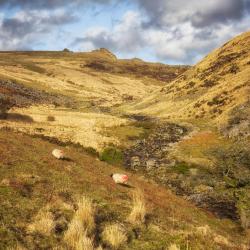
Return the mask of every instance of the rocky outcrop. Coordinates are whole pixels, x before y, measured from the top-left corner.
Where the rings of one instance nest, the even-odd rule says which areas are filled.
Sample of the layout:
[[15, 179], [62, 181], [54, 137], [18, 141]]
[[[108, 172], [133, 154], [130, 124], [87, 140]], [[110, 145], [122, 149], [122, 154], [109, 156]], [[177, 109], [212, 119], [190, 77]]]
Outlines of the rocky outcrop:
[[125, 165], [132, 169], [136, 171], [141, 170], [148, 172], [154, 171], [157, 168], [162, 167], [164, 168], [174, 163], [168, 158], [168, 151], [171, 146], [175, 143], [179, 141], [182, 137], [186, 135], [188, 131], [187, 128], [181, 126], [176, 124], [170, 123], [159, 123], [153, 133], [149, 135], [149, 137], [145, 139], [138, 141], [135, 146], [125, 151]]

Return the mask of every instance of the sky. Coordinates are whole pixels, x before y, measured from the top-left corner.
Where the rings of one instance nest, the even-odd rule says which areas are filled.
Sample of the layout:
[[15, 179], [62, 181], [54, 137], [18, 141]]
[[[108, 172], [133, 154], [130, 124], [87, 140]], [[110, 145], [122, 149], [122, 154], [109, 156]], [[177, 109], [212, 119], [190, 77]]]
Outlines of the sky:
[[250, 0], [140, 0], [0, 0], [0, 50], [61, 50], [68, 48], [73, 51], [89, 51], [99, 48], [107, 48], [120, 58], [140, 58], [146, 61], [159, 62], [170, 64], [195, 64], [211, 51], [235, 36], [245, 31], [250, 31]]

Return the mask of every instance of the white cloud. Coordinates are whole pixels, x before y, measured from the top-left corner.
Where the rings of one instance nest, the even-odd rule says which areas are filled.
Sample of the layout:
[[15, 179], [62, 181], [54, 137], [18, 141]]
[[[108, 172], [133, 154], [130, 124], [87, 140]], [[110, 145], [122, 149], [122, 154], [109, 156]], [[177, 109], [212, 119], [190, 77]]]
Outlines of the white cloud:
[[93, 48], [105, 47], [117, 53], [132, 54], [136, 56], [139, 52], [150, 48], [155, 57], [166, 62], [185, 63], [194, 63], [211, 50], [221, 45], [229, 39], [242, 32], [247, 30], [249, 22], [249, 15], [247, 15], [247, 10], [243, 8], [247, 0], [241, 0], [237, 1], [231, 0], [211, 0], [206, 2], [198, 0], [192, 0], [188, 1], [180, 0], [171, 1], [159, 0], [142, 0], [144, 1], [137, 0], [142, 8], [137, 11], [128, 11], [121, 19], [111, 30], [103, 27], [93, 27], [83, 34], [83, 38], [78, 38], [75, 42], [81, 46], [87, 43], [92, 45]]

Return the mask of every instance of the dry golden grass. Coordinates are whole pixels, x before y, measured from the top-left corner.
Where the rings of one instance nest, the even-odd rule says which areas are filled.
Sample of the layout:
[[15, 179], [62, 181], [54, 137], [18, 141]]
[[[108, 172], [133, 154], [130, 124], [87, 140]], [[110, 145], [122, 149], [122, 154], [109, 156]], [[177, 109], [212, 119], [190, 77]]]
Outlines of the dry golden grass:
[[180, 250], [180, 247], [175, 244], [171, 244], [168, 248], [165, 249], [167, 250]]
[[[206, 56], [203, 60], [187, 71], [180, 77], [170, 83], [160, 91], [156, 91], [142, 99], [136, 104], [125, 106], [127, 112], [145, 114], [155, 116], [163, 117], [173, 121], [191, 121], [196, 123], [198, 119], [209, 119], [209, 124], [220, 125], [225, 124], [232, 109], [237, 105], [245, 103], [249, 98], [249, 88], [248, 86], [250, 69], [248, 64], [250, 53], [250, 32], [246, 32], [228, 42], [225, 46], [217, 49]], [[224, 101], [219, 104], [214, 103], [210, 105], [211, 101], [222, 98], [224, 92]], [[238, 68], [238, 72], [233, 73], [229, 70], [234, 67]]]
[[99, 246], [95, 249], [98, 250], [103, 250], [102, 246]]
[[141, 190], [135, 190], [137, 191], [133, 192], [132, 203], [132, 209], [130, 214], [128, 218], [128, 221], [133, 224], [140, 224], [145, 222], [146, 208], [145, 203], [144, 196]]
[[93, 205], [91, 200], [86, 197], [82, 197], [78, 202], [78, 208], [72, 220], [69, 225], [67, 230], [64, 235], [64, 241], [66, 244], [74, 249], [79, 250], [89, 250], [94, 249], [93, 241], [92, 239], [88, 237], [93, 231], [95, 227], [94, 216], [94, 210]]
[[35, 217], [33, 222], [28, 226], [28, 231], [33, 232], [38, 232], [44, 235], [50, 235], [54, 229], [55, 225], [55, 222], [54, 222], [52, 213], [46, 210], [41, 210]]
[[75, 248], [81, 239], [82, 235], [83, 235], [84, 231], [82, 223], [78, 220], [77, 219], [73, 219], [70, 223], [67, 230], [64, 235], [64, 241], [67, 245], [72, 247]]
[[79, 200], [78, 204], [78, 208], [75, 214], [74, 218], [80, 221], [81, 222], [84, 229], [86, 231], [89, 233], [90, 233], [94, 230], [95, 226], [94, 216], [95, 210], [93, 206], [92, 202], [89, 198], [85, 197], [83, 197]]
[[14, 247], [7, 248], [7, 250], [28, 250], [22, 246], [18, 244]]
[[123, 244], [125, 244], [127, 240], [127, 236], [125, 230], [118, 224], [110, 224], [112, 225], [107, 225], [104, 229], [102, 235], [102, 240], [107, 244], [112, 247], [112, 248], [117, 249]]
[[203, 236], [206, 236], [211, 233], [211, 230], [209, 226], [207, 225], [203, 226], [196, 227], [196, 233]]
[[78, 250], [94, 250], [94, 247], [93, 240], [87, 236], [87, 232], [84, 232], [81, 236], [80, 240], [77, 243], [75, 248], [73, 249]]
[[[2, 120], [0, 126], [0, 127], [7, 126], [15, 130], [29, 134], [42, 134], [46, 136], [58, 138], [61, 141], [66, 142], [70, 141], [75, 143], [79, 143], [85, 147], [91, 147], [100, 150], [107, 144], [119, 145], [120, 142], [116, 136], [110, 135], [106, 136], [105, 131], [114, 127], [118, 127], [127, 123], [126, 119], [110, 115], [111, 114], [105, 114], [93, 112], [77, 112], [68, 108], [62, 109], [53, 107], [53, 106], [38, 105], [25, 108], [13, 108], [10, 112], [19, 114], [20, 115], [29, 115], [34, 121], [33, 123], [29, 123], [20, 121]], [[48, 114], [56, 117], [56, 120], [52, 122], [48, 122], [47, 119]], [[37, 131], [37, 127], [42, 129], [41, 133]]]

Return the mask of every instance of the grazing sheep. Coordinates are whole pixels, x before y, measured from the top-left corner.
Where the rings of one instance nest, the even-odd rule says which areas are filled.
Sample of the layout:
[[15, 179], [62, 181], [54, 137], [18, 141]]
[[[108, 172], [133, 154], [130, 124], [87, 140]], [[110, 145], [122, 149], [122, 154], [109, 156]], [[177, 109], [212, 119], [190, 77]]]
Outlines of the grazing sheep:
[[114, 174], [112, 174], [110, 175], [112, 179], [113, 179], [116, 184], [127, 184], [128, 180], [128, 176], [124, 174], [120, 174], [116, 173]]
[[63, 151], [58, 149], [54, 149], [52, 152], [52, 154], [55, 158], [60, 159], [64, 159], [65, 158], [64, 153]]

